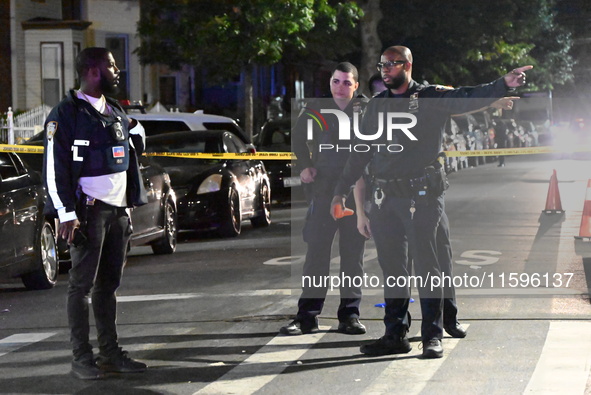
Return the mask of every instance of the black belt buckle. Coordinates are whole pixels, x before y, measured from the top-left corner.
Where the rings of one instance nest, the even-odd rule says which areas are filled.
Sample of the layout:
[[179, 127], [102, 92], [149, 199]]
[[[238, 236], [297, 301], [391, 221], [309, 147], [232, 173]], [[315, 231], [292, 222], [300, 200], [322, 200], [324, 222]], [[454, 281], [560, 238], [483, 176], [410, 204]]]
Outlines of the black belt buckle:
[[90, 196], [86, 196], [86, 205], [89, 206], [94, 206], [96, 202], [96, 199]]

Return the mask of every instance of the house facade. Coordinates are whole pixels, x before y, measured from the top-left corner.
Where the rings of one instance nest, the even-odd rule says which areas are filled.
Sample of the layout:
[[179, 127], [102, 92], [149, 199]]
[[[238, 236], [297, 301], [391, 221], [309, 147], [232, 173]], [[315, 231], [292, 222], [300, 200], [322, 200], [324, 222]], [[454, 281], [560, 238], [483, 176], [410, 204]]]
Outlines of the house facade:
[[[43, 104], [52, 107], [70, 90], [78, 86], [74, 63], [78, 52], [87, 47], [95, 46], [108, 48], [114, 55], [117, 65], [121, 70], [119, 99], [126, 99], [132, 102], [140, 101], [149, 106], [158, 102], [166, 107], [187, 111], [202, 109], [206, 112], [229, 116], [240, 121], [244, 115], [244, 79], [242, 75], [222, 85], [209, 84], [207, 71], [187, 66], [180, 70], [172, 70], [162, 65], [142, 66], [134, 51], [140, 44], [136, 29], [140, 16], [141, 0], [0, 0], [0, 72], [9, 78], [0, 78], [0, 114], [5, 113], [9, 107], [17, 113], [39, 107]], [[256, 67], [253, 73], [255, 114], [255, 130], [265, 121], [270, 103], [277, 103], [278, 97], [284, 99], [284, 109], [289, 110], [289, 98], [304, 97], [304, 85], [308, 96], [315, 96], [320, 87], [328, 89], [328, 76], [324, 74], [320, 84], [314, 74], [303, 68], [286, 70], [282, 64], [268, 67]]]
[[81, 49], [92, 46], [106, 47], [111, 50], [121, 71], [119, 99], [151, 100], [155, 89], [153, 84], [155, 67], [142, 67], [133, 51], [140, 44], [135, 31], [139, 15], [139, 0], [8, 0], [0, 3], [1, 26], [0, 47], [1, 55], [0, 72], [11, 77], [0, 80], [0, 110], [5, 111], [9, 106], [16, 110], [26, 110], [45, 104], [53, 107], [71, 89], [77, 86], [77, 77], [74, 65], [75, 58]]

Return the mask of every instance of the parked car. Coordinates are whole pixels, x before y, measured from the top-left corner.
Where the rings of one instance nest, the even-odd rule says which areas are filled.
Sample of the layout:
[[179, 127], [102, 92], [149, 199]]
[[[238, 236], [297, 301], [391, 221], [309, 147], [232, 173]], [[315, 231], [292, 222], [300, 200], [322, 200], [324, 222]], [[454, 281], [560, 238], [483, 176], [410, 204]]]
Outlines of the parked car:
[[[180, 229], [203, 230], [216, 230], [221, 236], [232, 237], [240, 234], [242, 221], [249, 219], [254, 227], [268, 226], [271, 222], [270, 215], [271, 190], [268, 176], [264, 165], [261, 160], [243, 159], [207, 159], [164, 156], [154, 156], [154, 160], [162, 166], [169, 173], [172, 184], [178, 196], [178, 211], [179, 225]], [[248, 153], [248, 148], [241, 138], [229, 131], [210, 130], [167, 133], [146, 138], [147, 152], [186, 153]]]
[[[130, 242], [131, 246], [150, 245], [155, 254], [169, 254], [175, 252], [177, 241], [178, 227], [176, 195], [171, 185], [170, 178], [163, 168], [146, 156], [140, 158], [140, 170], [143, 182], [147, 192], [148, 204], [132, 209], [131, 216], [134, 231]], [[23, 154], [22, 157], [32, 169], [41, 172], [43, 165], [43, 155], [35, 154]], [[59, 254], [60, 260], [69, 260], [69, 254], [66, 243], [59, 240]], [[28, 145], [43, 145], [43, 131], [34, 136], [25, 143]]]
[[[293, 194], [297, 194], [298, 199], [303, 197], [303, 189], [299, 175], [294, 170], [294, 163], [290, 160], [263, 160], [266, 169], [270, 180], [273, 201], [282, 202], [291, 200]], [[291, 119], [270, 120], [263, 124], [259, 133], [253, 138], [256, 149], [262, 152], [292, 152], [291, 145]]]
[[0, 279], [5, 281], [19, 276], [26, 288], [31, 289], [50, 289], [56, 284], [59, 267], [59, 263], [53, 222], [45, 220], [43, 213], [46, 196], [42, 178], [39, 173], [29, 168], [16, 153], [0, 152], [0, 233], [2, 241], [0, 245]]
[[251, 140], [241, 127], [233, 119], [228, 117], [204, 113], [202, 109], [192, 113], [184, 112], [146, 112], [141, 106], [139, 111], [137, 106], [124, 106], [130, 117], [138, 120], [144, 128], [147, 136], [152, 136], [164, 133], [195, 130], [224, 130], [232, 132], [239, 137], [247, 145], [252, 143]]

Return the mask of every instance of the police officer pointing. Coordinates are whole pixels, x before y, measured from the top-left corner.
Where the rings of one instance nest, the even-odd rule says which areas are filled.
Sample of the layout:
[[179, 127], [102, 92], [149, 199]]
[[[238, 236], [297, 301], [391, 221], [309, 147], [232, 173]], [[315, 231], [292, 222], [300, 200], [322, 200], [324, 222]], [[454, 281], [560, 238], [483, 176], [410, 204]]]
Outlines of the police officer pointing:
[[[45, 211], [46, 215], [59, 217], [58, 236], [69, 242], [72, 265], [69, 275], [67, 310], [73, 350], [72, 375], [80, 379], [101, 379], [105, 372], [144, 372], [146, 364], [131, 359], [119, 346], [116, 327], [116, 290], [120, 284], [128, 243], [132, 230], [127, 208], [145, 204], [146, 198], [139, 172], [136, 151], [140, 154], [143, 150], [143, 128], [135, 121], [130, 120], [116, 101], [103, 95], [116, 93], [119, 80], [119, 72], [112, 54], [106, 48], [86, 48], [80, 52], [76, 60], [76, 69], [80, 79], [80, 89], [71, 91], [50, 113], [45, 124], [45, 137], [44, 176], [49, 196]], [[92, 305], [97, 331], [99, 354], [95, 361], [89, 338], [89, 315], [88, 296], [92, 290]]]
[[[406, 353], [412, 350], [406, 334], [410, 324], [408, 314], [410, 287], [416, 285], [419, 291], [422, 316], [421, 331], [424, 358], [438, 358], [442, 356], [443, 310], [444, 287], [441, 282], [441, 269], [438, 261], [436, 235], [444, 208], [445, 173], [438, 159], [442, 144], [443, 129], [449, 115], [463, 113], [483, 107], [502, 97], [509, 91], [525, 83], [525, 74], [532, 66], [521, 67], [490, 83], [472, 87], [453, 88], [436, 85], [419, 84], [412, 79], [413, 58], [410, 50], [402, 46], [394, 46], [385, 50], [377, 66], [388, 89], [375, 97], [369, 102], [362, 122], [361, 133], [366, 136], [376, 136], [372, 150], [365, 152], [352, 152], [336, 186], [331, 211], [337, 206], [343, 206], [344, 198], [369, 163], [369, 179], [373, 199], [369, 217], [380, 264], [384, 275], [385, 311], [385, 335], [376, 341], [362, 346], [360, 352], [370, 355], [380, 355]], [[409, 275], [413, 272], [408, 262], [409, 255], [413, 258], [415, 283], [409, 283]]]

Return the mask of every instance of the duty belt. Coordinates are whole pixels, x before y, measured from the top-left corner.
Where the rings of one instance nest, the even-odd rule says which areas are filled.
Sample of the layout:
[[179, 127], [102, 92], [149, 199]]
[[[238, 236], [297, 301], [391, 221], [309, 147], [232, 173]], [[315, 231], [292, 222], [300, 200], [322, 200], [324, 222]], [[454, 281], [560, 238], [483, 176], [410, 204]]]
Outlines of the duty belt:
[[387, 195], [394, 197], [409, 198], [413, 198], [413, 191], [411, 187], [410, 179], [406, 178], [392, 179], [384, 179], [374, 178], [372, 181], [374, 188], [382, 190]]

